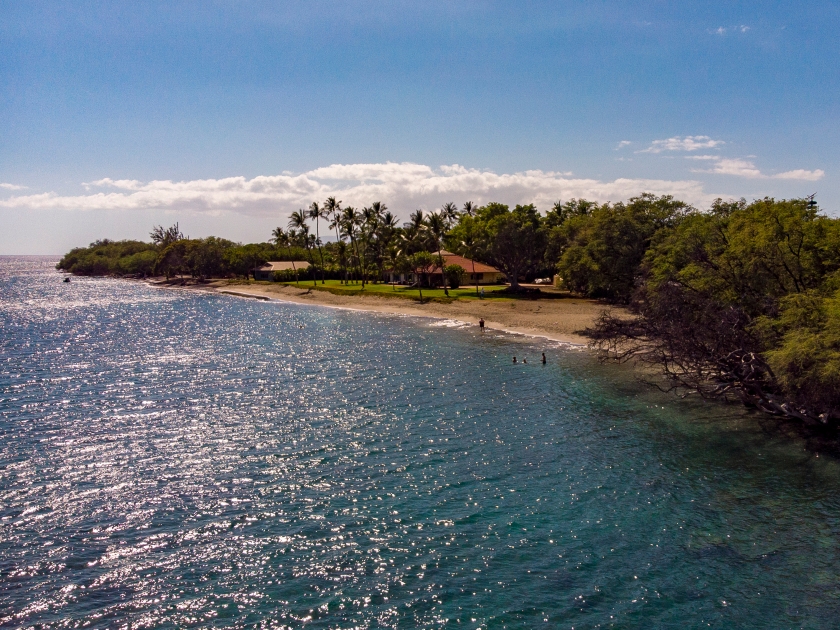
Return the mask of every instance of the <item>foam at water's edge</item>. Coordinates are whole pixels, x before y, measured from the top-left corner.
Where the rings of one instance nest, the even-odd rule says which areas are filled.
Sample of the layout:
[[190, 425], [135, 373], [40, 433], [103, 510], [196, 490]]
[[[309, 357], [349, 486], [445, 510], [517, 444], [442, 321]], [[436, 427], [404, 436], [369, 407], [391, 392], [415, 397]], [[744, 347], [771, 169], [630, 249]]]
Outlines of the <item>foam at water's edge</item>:
[[[249, 293], [245, 291], [234, 292], [226, 290], [220, 290], [216, 293], [247, 299], [254, 298], [264, 301], [277, 302], [305, 307], [336, 309], [378, 315], [385, 315], [399, 317], [412, 317], [436, 320], [431, 326], [455, 328], [474, 328], [476, 324], [460, 320], [427, 314], [394, 312], [328, 304], [307, 303], [271, 296], [266, 296], [261, 293]], [[494, 325], [488, 322], [485, 329], [494, 332], [537, 339], [543, 339], [552, 343], [552, 347], [579, 350], [587, 350], [587, 344], [574, 342], [554, 337], [549, 334], [531, 331], [526, 331]]]

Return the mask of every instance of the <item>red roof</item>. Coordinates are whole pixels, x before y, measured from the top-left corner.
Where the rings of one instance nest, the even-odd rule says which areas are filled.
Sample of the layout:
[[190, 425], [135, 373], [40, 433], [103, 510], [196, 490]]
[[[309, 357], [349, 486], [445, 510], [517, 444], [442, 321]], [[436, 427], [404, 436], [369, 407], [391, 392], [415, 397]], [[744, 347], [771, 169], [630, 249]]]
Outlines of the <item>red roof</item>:
[[[502, 273], [497, 269], [489, 265], [468, 259], [459, 255], [448, 252], [442, 252], [442, 256], [444, 260], [444, 266], [453, 265], [459, 265], [468, 273]], [[438, 264], [436, 264], [430, 273], [440, 273], [440, 269]], [[432, 254], [437, 263], [439, 259], [435, 253]]]

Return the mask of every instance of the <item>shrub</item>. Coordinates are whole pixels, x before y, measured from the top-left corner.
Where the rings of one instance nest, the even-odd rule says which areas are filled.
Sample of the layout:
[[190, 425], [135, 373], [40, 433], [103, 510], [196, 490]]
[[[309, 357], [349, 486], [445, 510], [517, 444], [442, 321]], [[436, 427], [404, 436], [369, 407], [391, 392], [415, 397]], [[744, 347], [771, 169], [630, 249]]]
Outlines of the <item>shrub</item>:
[[454, 264], [445, 266], [444, 273], [445, 279], [449, 287], [453, 289], [456, 289], [460, 287], [465, 271], [460, 265]]

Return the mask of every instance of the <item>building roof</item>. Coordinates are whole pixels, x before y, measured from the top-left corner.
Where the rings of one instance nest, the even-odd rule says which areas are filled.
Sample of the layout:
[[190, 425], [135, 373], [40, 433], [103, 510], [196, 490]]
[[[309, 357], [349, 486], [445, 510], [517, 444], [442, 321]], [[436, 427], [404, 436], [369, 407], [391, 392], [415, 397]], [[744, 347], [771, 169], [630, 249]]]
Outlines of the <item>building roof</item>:
[[295, 269], [300, 270], [307, 269], [310, 265], [310, 263], [306, 261], [269, 261], [257, 269], [260, 271], [269, 272], [290, 270]]
[[[444, 261], [444, 266], [453, 265], [459, 265], [468, 273], [473, 273], [473, 263], [475, 273], [502, 273], [495, 267], [469, 259], [459, 255], [446, 251], [441, 251]], [[430, 273], [441, 273], [437, 263]], [[433, 255], [436, 261], [438, 256]]]

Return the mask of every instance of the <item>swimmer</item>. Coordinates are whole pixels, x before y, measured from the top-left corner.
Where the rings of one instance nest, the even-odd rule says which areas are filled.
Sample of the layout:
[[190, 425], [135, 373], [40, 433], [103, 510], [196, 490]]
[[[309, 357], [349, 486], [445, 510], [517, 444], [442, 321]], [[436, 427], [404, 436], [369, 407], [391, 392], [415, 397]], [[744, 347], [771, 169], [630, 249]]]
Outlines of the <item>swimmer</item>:
[[513, 356], [513, 364], [516, 364], [517, 362], [517, 360], [515, 356]]
[[545, 365], [547, 361], [546, 362], [546, 357], [544, 352], [543, 351], [541, 361], [543, 365]]
[[527, 358], [523, 358], [523, 364], [527, 364]]

